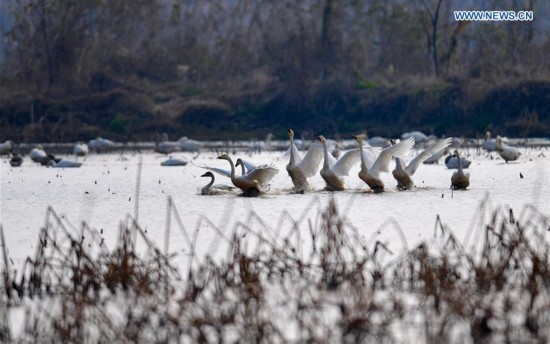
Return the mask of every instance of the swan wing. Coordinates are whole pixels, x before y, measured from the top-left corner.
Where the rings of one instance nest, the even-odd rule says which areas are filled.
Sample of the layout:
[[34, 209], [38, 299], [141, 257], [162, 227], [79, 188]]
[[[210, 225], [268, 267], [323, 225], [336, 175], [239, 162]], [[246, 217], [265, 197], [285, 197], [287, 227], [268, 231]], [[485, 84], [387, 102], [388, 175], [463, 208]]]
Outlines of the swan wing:
[[202, 166], [194, 165], [197, 167], [205, 169], [219, 174], [226, 177], [231, 178], [231, 171], [229, 170], [218, 168], [206, 166], [207, 165]]
[[421, 153], [411, 160], [409, 164], [406, 166], [405, 170], [409, 175], [413, 175], [421, 163], [428, 159], [435, 153], [440, 151], [449, 146], [452, 142], [452, 137], [440, 140], [426, 149]]
[[398, 157], [404, 157], [410, 149], [414, 146], [415, 142], [414, 138], [412, 136], [407, 139], [403, 141], [401, 141], [390, 147], [383, 149], [372, 167], [371, 172], [375, 174], [382, 172], [389, 172], [389, 164], [393, 156]]
[[357, 149], [353, 149], [347, 152], [335, 163], [331, 169], [338, 176], [347, 176], [349, 173], [349, 171], [356, 163], [360, 161], [360, 151], [357, 147]]
[[248, 161], [244, 160], [241, 159], [242, 163], [245, 167], [247, 174], [252, 172], [253, 171], [260, 167], [258, 166], [257, 166]]
[[278, 173], [278, 169], [272, 166], [267, 166], [263, 167], [260, 167], [241, 177], [245, 180], [250, 182], [254, 180], [257, 180], [261, 185], [269, 183], [274, 176]]
[[319, 168], [319, 166], [323, 158], [324, 153], [322, 144], [318, 143], [312, 143], [303, 159], [299, 162], [296, 162], [299, 166], [303, 173], [305, 177], [310, 177], [316, 174]]
[[372, 168], [378, 157], [379, 156], [382, 149], [381, 147], [363, 147], [363, 155], [366, 165], [368, 169]]
[[294, 155], [295, 159], [295, 163], [298, 164], [302, 161], [301, 155], [299, 151], [296, 146], [297, 145], [291, 145], [285, 152], [283, 155], [283, 159], [284, 158], [290, 157], [290, 151], [293, 150]]

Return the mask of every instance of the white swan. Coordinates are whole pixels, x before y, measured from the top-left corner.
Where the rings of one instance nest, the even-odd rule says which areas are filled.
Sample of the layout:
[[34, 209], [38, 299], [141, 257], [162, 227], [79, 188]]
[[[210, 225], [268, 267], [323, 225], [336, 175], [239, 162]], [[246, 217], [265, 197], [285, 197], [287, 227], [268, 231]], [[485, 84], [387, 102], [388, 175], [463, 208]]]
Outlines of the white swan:
[[258, 169], [254, 170], [249, 173], [242, 176], [235, 176], [235, 166], [231, 158], [227, 154], [223, 154], [217, 158], [220, 159], [226, 160], [230, 163], [231, 171], [231, 180], [234, 185], [243, 191], [244, 195], [249, 196], [257, 196], [266, 192], [261, 185], [266, 184], [275, 176], [278, 170], [274, 168], [262, 169]]
[[502, 137], [498, 136], [497, 135], [496, 142], [496, 150], [499, 154], [505, 161], [505, 162], [518, 160], [521, 155], [521, 153], [517, 148], [509, 146], [504, 144], [503, 141]]
[[294, 141], [294, 133], [292, 129], [288, 129], [288, 133], [290, 140], [290, 149], [289, 147], [290, 157], [289, 162], [286, 167], [286, 169], [294, 185], [295, 191], [302, 192], [309, 189], [307, 178], [314, 176], [318, 171], [320, 162], [323, 158], [323, 145], [316, 143], [312, 143], [303, 159], [302, 159]]
[[159, 141], [159, 137], [158, 133], [156, 134], [155, 135], [155, 152], [161, 153], [166, 155], [177, 151], [180, 151], [181, 149], [179, 142], [175, 142], [171, 141], [168, 140], [168, 135], [165, 133], [163, 133], [160, 140]]
[[401, 190], [407, 190], [411, 189], [414, 185], [411, 177], [415, 172], [422, 162], [429, 158], [436, 152], [442, 151], [449, 146], [452, 142], [452, 138], [447, 138], [438, 141], [426, 149], [421, 153], [411, 160], [409, 164], [405, 167], [402, 166], [401, 158], [396, 157], [396, 166], [392, 173], [392, 174], [398, 183], [397, 188]]
[[469, 185], [470, 184], [469, 179], [469, 173], [466, 173], [463, 171], [461, 159], [458, 151], [456, 149], [454, 152], [458, 160], [458, 171], [454, 172], [451, 178], [451, 187], [454, 189], [462, 189], [462, 190], [466, 189]]
[[175, 166], [184, 166], [188, 164], [189, 160], [188, 160], [185, 158], [174, 158], [170, 157], [170, 158], [166, 160], [161, 162], [161, 166], [166, 166], [170, 167]]
[[318, 140], [323, 144], [323, 149], [324, 159], [323, 166], [320, 172], [321, 176], [325, 181], [326, 185], [325, 189], [329, 191], [340, 191], [345, 190], [345, 184], [343, 178], [341, 177], [349, 175], [349, 170], [360, 160], [360, 151], [357, 149], [351, 150], [345, 153], [340, 159], [336, 161], [333, 156], [328, 153], [327, 143], [324, 135], [319, 135]]
[[445, 148], [440, 150], [436, 152], [430, 157], [423, 162], [423, 164], [439, 164], [439, 160], [445, 155], [449, 153], [449, 147], [447, 147]]
[[6, 155], [10, 154], [13, 150], [14, 146], [13, 141], [9, 140], [8, 140], [3, 143], [0, 143], [0, 155]]
[[221, 184], [219, 184], [213, 185], [215, 180], [214, 174], [209, 171], [204, 173], [201, 177], [210, 177], [211, 181], [205, 186], [201, 189], [201, 194], [204, 195], [215, 195], [226, 194], [230, 192], [235, 188], [227, 185]]
[[73, 152], [76, 156], [78, 156], [82, 157], [88, 155], [89, 151], [89, 149], [88, 145], [82, 142], [78, 142], [74, 147]]
[[48, 165], [54, 168], [79, 168], [82, 164], [83, 163], [67, 160], [63, 159], [58, 162], [56, 164], [54, 160], [49, 160]]
[[384, 192], [384, 185], [380, 177], [380, 173], [385, 172], [389, 172], [389, 166], [392, 156], [398, 157], [402, 157], [414, 146], [415, 142], [414, 138], [411, 136], [406, 140], [397, 143], [382, 150], [370, 168], [368, 162], [365, 156], [361, 136], [358, 135], [353, 137], [357, 142], [361, 151], [361, 169], [358, 175], [375, 193], [379, 193]]
[[402, 133], [401, 139], [403, 140], [407, 140], [411, 137], [413, 137], [416, 144], [420, 144], [423, 143], [429, 139], [425, 134], [419, 131], [413, 131], [411, 132], [407, 132], [403, 134]]
[[491, 152], [496, 150], [496, 141], [495, 139], [491, 139], [491, 135], [490, 131], [487, 131], [485, 135], [485, 139], [482, 144], [482, 149], [483, 147], [486, 151]]
[[186, 151], [200, 153], [200, 151], [203, 146], [204, 145], [200, 142], [195, 140], [189, 139], [185, 136], [180, 138], [177, 142], [179, 146], [182, 151]]
[[33, 162], [35, 162], [40, 163], [47, 155], [45, 151], [43, 149], [42, 145], [36, 145], [30, 152], [30, 157]]
[[96, 150], [97, 153], [102, 152], [109, 151], [115, 148], [115, 146], [116, 146], [114, 142], [110, 140], [102, 138], [103, 137], [98, 137], [98, 138], [90, 140], [88, 143], [89, 148]]

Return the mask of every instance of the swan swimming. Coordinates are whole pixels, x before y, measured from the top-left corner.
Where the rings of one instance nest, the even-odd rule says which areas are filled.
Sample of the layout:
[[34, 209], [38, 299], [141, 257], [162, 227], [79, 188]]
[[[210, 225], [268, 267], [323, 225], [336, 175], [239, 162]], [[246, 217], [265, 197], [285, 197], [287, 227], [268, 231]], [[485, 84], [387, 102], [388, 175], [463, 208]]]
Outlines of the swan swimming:
[[341, 191], [345, 190], [345, 185], [343, 177], [348, 175], [350, 169], [360, 160], [360, 151], [356, 149], [346, 152], [340, 159], [336, 161], [333, 156], [328, 153], [327, 143], [324, 135], [319, 135], [318, 140], [323, 144], [323, 149], [324, 159], [323, 166], [320, 172], [321, 176], [325, 181], [326, 185], [325, 190], [330, 191]]
[[401, 141], [393, 145], [382, 150], [370, 168], [368, 162], [368, 161], [363, 153], [364, 149], [362, 143], [363, 139], [361, 135], [352, 136], [357, 142], [361, 151], [361, 169], [358, 174], [359, 178], [365, 182], [375, 193], [379, 193], [384, 192], [384, 184], [380, 178], [380, 172], [389, 172], [389, 166], [392, 156], [402, 157], [414, 146], [415, 142], [414, 138], [411, 135], [407, 140]]
[[215, 180], [214, 174], [209, 171], [204, 173], [201, 177], [210, 177], [211, 181], [201, 189], [201, 194], [204, 195], [217, 195], [226, 194], [234, 190], [234, 187], [228, 186], [229, 185], [219, 184], [213, 185]]
[[290, 149], [289, 147], [290, 157], [289, 162], [286, 166], [286, 169], [294, 185], [294, 190], [298, 192], [303, 192], [309, 189], [309, 185], [307, 178], [314, 176], [318, 171], [320, 163], [323, 158], [323, 149], [322, 145], [314, 143], [310, 145], [306, 154], [302, 159], [294, 141], [294, 132], [292, 129], [288, 129], [288, 133], [290, 140]]
[[469, 173], [465, 173], [463, 170], [462, 163], [459, 153], [456, 149], [454, 153], [458, 160], [458, 171], [454, 172], [451, 178], [451, 187], [454, 189], [458, 189], [465, 190], [469, 185], [470, 184], [469, 179]]
[[521, 153], [517, 148], [509, 146], [504, 144], [503, 141], [502, 137], [498, 136], [497, 135], [496, 142], [496, 150], [501, 157], [505, 160], [505, 162], [518, 160], [521, 155]]
[[430, 157], [436, 152], [441, 151], [448, 147], [452, 142], [452, 138], [446, 138], [448, 139], [443, 139], [433, 144], [415, 157], [411, 161], [406, 167], [403, 167], [400, 157], [396, 157], [396, 166], [392, 173], [392, 174], [397, 181], [398, 182], [397, 187], [400, 190], [410, 190], [414, 185], [411, 177], [419, 167], [421, 163]]
[[274, 177], [278, 170], [274, 168], [266, 169], [258, 169], [254, 170], [247, 174], [242, 176], [235, 176], [235, 166], [231, 158], [227, 154], [223, 154], [216, 159], [221, 159], [226, 160], [230, 163], [231, 171], [231, 180], [234, 185], [243, 191], [244, 196], [258, 196], [265, 193], [265, 191], [261, 184], [266, 184]]

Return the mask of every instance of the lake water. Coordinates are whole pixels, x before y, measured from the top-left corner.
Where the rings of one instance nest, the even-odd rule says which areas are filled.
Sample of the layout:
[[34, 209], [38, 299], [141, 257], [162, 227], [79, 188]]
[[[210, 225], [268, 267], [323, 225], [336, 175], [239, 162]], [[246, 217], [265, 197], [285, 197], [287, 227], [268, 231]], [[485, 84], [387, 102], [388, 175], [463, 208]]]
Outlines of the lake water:
[[[163, 167], [159, 164], [166, 158], [158, 154], [126, 155], [115, 154], [89, 155], [80, 169], [58, 169], [48, 168], [32, 163], [27, 156], [21, 168], [11, 168], [6, 158], [1, 160], [0, 221], [3, 225], [10, 255], [16, 267], [20, 267], [26, 257], [33, 254], [40, 228], [44, 225], [46, 210], [48, 205], [77, 227], [84, 221], [94, 228], [101, 229], [107, 245], [114, 245], [117, 239], [119, 222], [128, 214], [134, 214], [136, 197], [136, 178], [140, 156], [143, 162], [140, 187], [138, 221], [153, 241], [162, 248], [164, 244], [167, 214], [167, 198], [171, 196], [187, 233], [195, 231], [200, 218], [204, 216], [228, 236], [240, 222], [273, 236], [278, 227], [289, 228], [288, 218], [282, 215], [286, 210], [297, 223], [301, 231], [309, 229], [308, 219], [313, 222], [332, 196], [336, 200], [340, 213], [367, 239], [384, 241], [393, 251], [432, 238], [437, 214], [453, 231], [459, 240], [464, 241], [477, 218], [481, 201], [488, 199], [491, 210], [499, 206], [512, 207], [518, 215], [525, 204], [534, 204], [543, 214], [550, 215], [550, 204], [547, 200], [550, 193], [550, 152], [543, 150], [522, 150], [523, 154], [519, 161], [506, 164], [494, 152], [491, 157], [472, 150], [463, 152], [473, 161], [469, 169], [471, 184], [468, 190], [452, 192], [449, 188], [452, 171], [447, 169], [444, 164], [420, 166], [413, 179], [418, 187], [411, 191], [400, 192], [395, 189], [396, 183], [390, 173], [382, 176], [388, 192], [380, 194], [365, 192], [369, 188], [356, 176], [360, 166], [355, 167], [347, 178], [348, 191], [332, 193], [321, 191], [325, 183], [318, 174], [311, 183], [315, 191], [303, 195], [290, 193], [292, 183], [285, 169], [288, 158], [282, 158], [282, 152], [271, 152], [242, 157], [257, 164], [275, 163], [280, 171], [272, 182], [269, 194], [258, 198], [245, 198], [234, 195], [202, 196], [198, 190], [210, 180], [200, 177], [204, 170], [191, 164], [183, 167]], [[201, 253], [215, 254], [220, 235], [210, 226], [202, 224], [197, 233], [197, 250]], [[172, 218], [170, 240], [170, 252], [188, 252], [188, 244]], [[227, 161], [217, 160], [214, 152], [204, 152], [193, 160], [194, 164], [228, 168]], [[228, 178], [217, 176], [216, 183], [231, 184]], [[406, 242], [397, 235], [396, 224], [400, 227]], [[183, 156], [192, 159], [192, 154], [179, 153], [172, 156]], [[257, 213], [258, 218], [249, 220], [251, 212]]]

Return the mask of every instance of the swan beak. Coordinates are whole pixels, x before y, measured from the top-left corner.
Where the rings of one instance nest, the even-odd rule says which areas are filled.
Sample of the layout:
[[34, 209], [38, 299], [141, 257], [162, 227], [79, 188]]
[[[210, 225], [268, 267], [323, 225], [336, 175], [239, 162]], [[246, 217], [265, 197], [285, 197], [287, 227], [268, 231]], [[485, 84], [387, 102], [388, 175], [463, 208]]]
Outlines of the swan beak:
[[224, 157], [222, 156], [218, 156], [217, 159], [224, 159]]
[[356, 135], [352, 135], [352, 138], [356, 140], [358, 139], [358, 136]]

